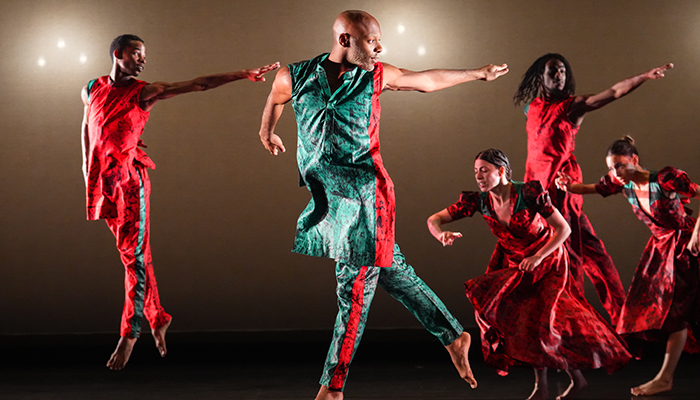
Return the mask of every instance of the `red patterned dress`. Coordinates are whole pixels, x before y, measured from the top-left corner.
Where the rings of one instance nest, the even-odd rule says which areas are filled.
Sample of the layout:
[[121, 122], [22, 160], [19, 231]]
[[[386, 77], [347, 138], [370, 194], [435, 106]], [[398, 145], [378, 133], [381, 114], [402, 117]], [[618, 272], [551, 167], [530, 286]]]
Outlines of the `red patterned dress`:
[[679, 196], [693, 197], [700, 187], [691, 181], [685, 172], [671, 167], [667, 167], [658, 172], [651, 172], [649, 179], [649, 215], [640, 206], [638, 197], [632, 183], [623, 185], [608, 175], [604, 176], [596, 186], [596, 190], [604, 197], [622, 192], [626, 196], [638, 218], [648, 226], [652, 233], [639, 263], [620, 316], [617, 328], [618, 333], [627, 337], [649, 340], [664, 340], [668, 334], [690, 327], [685, 350], [691, 352], [700, 352], [697, 337], [697, 329], [700, 322], [699, 273], [698, 257], [692, 256], [686, 248], [694, 228], [695, 220], [687, 214]]
[[569, 252], [571, 273], [575, 281], [576, 287], [583, 295], [584, 289], [584, 273], [594, 285], [602, 305], [610, 316], [613, 324], [618, 320], [621, 307], [624, 301], [624, 290], [618, 273], [602, 242], [597, 236], [583, 209], [582, 196], [572, 195], [557, 189], [555, 183], [558, 171], [570, 176], [573, 182], [582, 182], [582, 171], [574, 156], [575, 138], [580, 128], [569, 120], [569, 109], [575, 98], [569, 97], [561, 101], [551, 101], [541, 98], [534, 99], [526, 108], [528, 148], [524, 181], [539, 181], [550, 194], [554, 204], [559, 210], [571, 228], [571, 233], [566, 242]]
[[463, 192], [458, 202], [447, 209], [454, 220], [480, 212], [499, 241], [485, 274], [466, 282], [466, 293], [475, 309], [476, 319], [481, 331], [482, 349], [486, 362], [498, 369], [500, 374], [505, 375], [510, 366], [531, 366], [540, 368], [575, 369], [605, 368], [610, 372], [624, 365], [631, 357], [622, 341], [607, 323], [586, 301], [575, 288], [569, 269], [568, 255], [562, 245], [540, 263], [535, 272], [525, 272], [518, 269], [519, 263], [525, 258], [533, 255], [549, 241], [554, 231], [545, 221], [554, 211], [549, 195], [536, 180], [526, 183], [513, 183], [511, 197], [512, 217], [507, 227], [497, 219], [488, 193]]

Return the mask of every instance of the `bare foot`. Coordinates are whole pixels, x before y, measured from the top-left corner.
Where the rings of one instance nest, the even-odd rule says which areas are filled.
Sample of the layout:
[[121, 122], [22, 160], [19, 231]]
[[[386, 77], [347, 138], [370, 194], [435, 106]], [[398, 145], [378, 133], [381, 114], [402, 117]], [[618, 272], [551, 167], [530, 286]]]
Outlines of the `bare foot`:
[[648, 396], [663, 392], [670, 391], [672, 388], [672, 380], [670, 381], [663, 380], [657, 377], [650, 381], [646, 383], [631, 389], [631, 394], [635, 396]]
[[121, 337], [115, 350], [108, 361], [106, 366], [112, 370], [120, 370], [124, 368], [129, 359], [133, 349], [133, 347], [137, 339], [135, 338]]
[[167, 350], [166, 346], [165, 337], [166, 332], [172, 321], [172, 317], [166, 324], [154, 330], [152, 330], [152, 334], [155, 341], [156, 346], [162, 358], [167, 354]]
[[558, 397], [557, 395], [557, 400], [566, 400], [576, 398], [576, 394], [588, 387], [588, 382], [581, 372], [581, 370], [576, 369], [565, 371], [571, 379], [571, 383], [570, 383], [568, 388], [562, 392]]
[[343, 400], [343, 391], [331, 390], [328, 386], [322, 385], [315, 399], [316, 400]]
[[471, 343], [471, 337], [469, 333], [463, 332], [454, 342], [446, 346], [445, 346], [451, 357], [453, 363], [461, 376], [471, 387], [473, 389], [477, 387], [477, 382], [473, 375], [468, 358], [468, 354]]
[[545, 400], [549, 394], [547, 385], [543, 385], [541, 386], [537, 384], [536, 383], [532, 393], [531, 394], [527, 399], [528, 400]]
[[557, 400], [561, 400], [576, 399], [576, 394], [588, 387], [588, 383], [584, 378], [583, 383], [578, 383], [574, 380], [571, 381], [568, 388], [564, 391], [558, 396], [557, 395]]

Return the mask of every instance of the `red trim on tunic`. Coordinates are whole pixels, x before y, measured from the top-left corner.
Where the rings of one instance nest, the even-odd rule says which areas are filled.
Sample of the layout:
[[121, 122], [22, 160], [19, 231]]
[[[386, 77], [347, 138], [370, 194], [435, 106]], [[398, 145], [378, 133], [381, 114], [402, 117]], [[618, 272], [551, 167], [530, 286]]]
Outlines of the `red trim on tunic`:
[[392, 267], [393, 257], [395, 237], [394, 231], [395, 219], [395, 195], [393, 182], [384, 167], [382, 158], [380, 153], [379, 130], [381, 108], [379, 99], [383, 86], [383, 67], [382, 63], [377, 63], [374, 73], [374, 87], [372, 95], [372, 112], [368, 129], [370, 140], [370, 153], [374, 162], [376, 174], [376, 186], [375, 190], [376, 206], [376, 245], [374, 266], [385, 267]]

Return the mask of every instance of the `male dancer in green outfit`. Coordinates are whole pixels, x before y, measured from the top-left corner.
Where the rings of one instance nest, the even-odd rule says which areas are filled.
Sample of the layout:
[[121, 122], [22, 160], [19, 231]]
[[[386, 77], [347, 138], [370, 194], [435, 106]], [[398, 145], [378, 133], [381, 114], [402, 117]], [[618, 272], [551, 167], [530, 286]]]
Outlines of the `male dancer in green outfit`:
[[414, 72], [378, 62], [377, 57], [382, 50], [380, 25], [375, 18], [363, 11], [345, 11], [338, 16], [333, 26], [334, 42], [330, 53], [281, 68], [277, 75], [263, 113], [260, 136], [264, 146], [273, 156], [285, 151], [282, 141], [273, 131], [286, 103], [292, 101], [298, 124], [297, 160], [301, 178], [313, 197], [299, 218], [293, 252], [335, 259], [339, 308], [332, 341], [316, 399], [341, 399], [349, 365], [362, 335], [369, 307], [377, 285], [404, 304], [431, 333], [445, 346], [462, 378], [474, 388], [476, 383], [468, 362], [468, 354], [471, 338], [438, 298], [406, 262], [394, 240], [395, 201], [393, 184], [384, 167], [379, 150], [378, 132], [380, 115], [379, 94], [385, 90], [409, 90], [431, 92], [474, 80], [492, 80], [508, 72], [507, 65], [488, 65], [475, 70], [432, 70]]

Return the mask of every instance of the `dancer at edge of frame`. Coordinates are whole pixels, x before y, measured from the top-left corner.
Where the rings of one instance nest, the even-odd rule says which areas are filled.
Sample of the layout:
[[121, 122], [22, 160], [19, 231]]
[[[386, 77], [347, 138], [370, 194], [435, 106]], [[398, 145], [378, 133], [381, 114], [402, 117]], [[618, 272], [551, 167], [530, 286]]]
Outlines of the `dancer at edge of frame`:
[[201, 77], [188, 81], [173, 83], [158, 82], [149, 83], [135, 79], [143, 70], [146, 62], [145, 42], [137, 36], [126, 34], [115, 38], [110, 47], [112, 66], [110, 74], [90, 81], [82, 90], [81, 95], [85, 107], [81, 133], [82, 138], [83, 170], [86, 187], [88, 221], [104, 219], [116, 238], [122, 262], [125, 268], [125, 300], [121, 322], [119, 343], [106, 365], [113, 370], [123, 369], [128, 361], [135, 343], [140, 334], [143, 316], [149, 322], [156, 345], [161, 357], [167, 354], [165, 335], [172, 319], [161, 306], [152, 265], [150, 246], [150, 207], [149, 200], [151, 188], [147, 168], [155, 168], [155, 164], [140, 147], [145, 147], [140, 138], [152, 108], [157, 102], [181, 94], [212, 89], [237, 80], [265, 81], [263, 74], [279, 67], [277, 63], [254, 69]]
[[264, 147], [274, 156], [286, 151], [282, 141], [273, 131], [286, 103], [292, 102], [298, 128], [297, 161], [301, 184], [308, 188], [313, 198], [298, 219], [293, 251], [305, 255], [333, 258], [336, 262], [337, 293], [339, 308], [331, 344], [320, 381], [317, 399], [342, 399], [349, 366], [362, 336], [370, 304], [378, 284], [403, 304], [447, 349], [461, 377], [474, 388], [477, 384], [468, 362], [468, 351], [471, 339], [433, 291], [415, 274], [395, 242], [395, 199], [393, 183], [383, 165], [378, 138], [380, 115], [379, 95], [386, 90], [431, 92], [474, 80], [493, 80], [508, 72], [507, 65], [489, 65], [473, 70], [431, 70], [415, 72], [379, 62], [378, 57], [382, 51], [380, 25], [374, 17], [363, 11], [344, 11], [335, 19], [331, 52], [281, 68], [277, 74], [264, 110], [259, 134]]
[[474, 306], [476, 319], [481, 331], [482, 349], [485, 361], [498, 370], [500, 375], [506, 375], [510, 366], [533, 366], [535, 374], [535, 387], [528, 399], [545, 399], [549, 395], [547, 368], [564, 369], [571, 379], [570, 385], [556, 399], [571, 399], [588, 385], [580, 369], [605, 368], [609, 373], [621, 367], [631, 359], [624, 343], [611, 327], [576, 290], [569, 269], [568, 254], [563, 245], [571, 230], [558, 210], [553, 206], [548, 193], [537, 180], [524, 183], [512, 181], [509, 160], [501, 150], [489, 149], [478, 154], [474, 163], [474, 173], [480, 192], [464, 191], [456, 203], [432, 215], [427, 222], [431, 234], [445, 246], [452, 245], [455, 239], [462, 237], [462, 233], [443, 230], [443, 225], [480, 212], [498, 241], [485, 274], [466, 282], [466, 295]]
[[652, 234], [641, 257], [623, 306], [617, 330], [634, 348], [640, 340], [666, 340], [666, 351], [662, 367], [656, 376], [648, 382], [631, 389], [632, 394], [638, 396], [651, 395], [671, 390], [675, 370], [683, 350], [693, 353], [700, 352], [697, 334], [700, 330], [699, 264], [698, 260], [700, 221], [691, 217], [683, 205], [684, 201], [693, 198], [700, 200], [700, 187], [689, 179], [685, 172], [669, 166], [658, 171], [651, 171], [640, 166], [639, 154], [631, 137], [627, 136], [614, 142], [608, 149], [606, 162], [610, 172], [596, 184], [586, 184], [574, 183], [570, 176], [560, 173], [556, 183], [561, 189], [573, 194], [590, 194], [597, 193], [605, 197], [622, 192], [627, 198], [636, 216], [649, 227]]
[[553, 203], [560, 211], [573, 231], [566, 242], [570, 255], [570, 266], [578, 291], [584, 292], [584, 272], [592, 282], [603, 306], [609, 315], [613, 326], [617, 322], [624, 297], [624, 290], [617, 271], [601, 240], [597, 237], [584, 211], [581, 196], [570, 196], [556, 188], [554, 181], [560, 171], [572, 177], [575, 182], [582, 182], [582, 171], [574, 155], [575, 137], [587, 113], [598, 109], [626, 95], [648, 80], [662, 78], [666, 70], [674, 67], [671, 63], [621, 81], [604, 91], [594, 95], [575, 96], [575, 82], [571, 67], [566, 59], [560, 54], [546, 54], [535, 61], [527, 71], [514, 97], [515, 105], [525, 103], [526, 129], [528, 137], [525, 181], [538, 180], [549, 193]]

